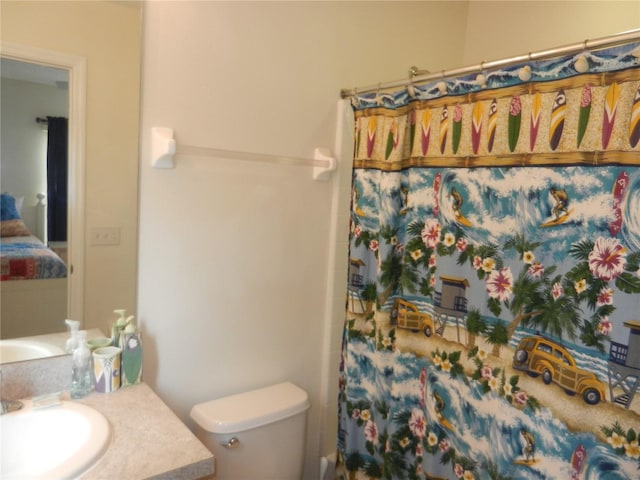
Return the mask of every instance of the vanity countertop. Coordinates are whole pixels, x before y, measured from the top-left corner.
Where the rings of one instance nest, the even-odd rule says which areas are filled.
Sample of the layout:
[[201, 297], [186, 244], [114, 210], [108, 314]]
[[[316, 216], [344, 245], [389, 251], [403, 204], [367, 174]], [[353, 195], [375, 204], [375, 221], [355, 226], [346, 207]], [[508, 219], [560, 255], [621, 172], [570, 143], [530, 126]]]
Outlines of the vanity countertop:
[[153, 391], [148, 385], [142, 383], [132, 386], [124, 387], [110, 394], [93, 393], [84, 399], [76, 401], [90, 406], [101, 412], [108, 420], [112, 429], [111, 445], [102, 458], [88, 471], [78, 478], [86, 480], [115, 479], [196, 479], [212, 475], [214, 470], [214, 460], [212, 454]]

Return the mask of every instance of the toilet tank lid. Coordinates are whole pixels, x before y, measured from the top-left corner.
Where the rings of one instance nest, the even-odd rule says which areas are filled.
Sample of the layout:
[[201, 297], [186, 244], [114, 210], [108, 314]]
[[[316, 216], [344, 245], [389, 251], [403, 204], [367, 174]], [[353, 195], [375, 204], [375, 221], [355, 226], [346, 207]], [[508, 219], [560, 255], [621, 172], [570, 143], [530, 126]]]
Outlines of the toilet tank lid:
[[292, 416], [307, 410], [310, 406], [307, 393], [292, 383], [285, 382], [279, 384], [266, 387], [213, 400], [195, 405], [190, 412], [190, 416], [201, 428], [212, 433], [236, 433], [266, 425]]

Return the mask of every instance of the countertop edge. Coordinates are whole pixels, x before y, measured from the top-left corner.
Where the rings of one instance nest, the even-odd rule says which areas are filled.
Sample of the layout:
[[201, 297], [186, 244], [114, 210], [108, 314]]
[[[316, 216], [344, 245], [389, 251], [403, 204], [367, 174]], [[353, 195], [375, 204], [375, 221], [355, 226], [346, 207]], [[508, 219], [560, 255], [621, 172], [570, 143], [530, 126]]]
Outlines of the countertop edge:
[[76, 401], [92, 407], [104, 415], [111, 425], [112, 443], [100, 460], [79, 478], [85, 480], [93, 480], [119, 478], [141, 478], [158, 480], [167, 479], [196, 479], [214, 475], [214, 456], [146, 383], [141, 383], [136, 385], [124, 387], [110, 394], [93, 393], [87, 397]]

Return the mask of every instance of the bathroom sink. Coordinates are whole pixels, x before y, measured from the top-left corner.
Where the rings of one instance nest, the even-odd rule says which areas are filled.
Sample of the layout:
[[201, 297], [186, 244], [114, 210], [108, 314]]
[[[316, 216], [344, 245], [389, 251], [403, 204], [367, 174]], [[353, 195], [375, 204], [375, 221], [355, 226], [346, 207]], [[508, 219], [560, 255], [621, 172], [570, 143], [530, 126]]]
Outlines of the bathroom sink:
[[22, 410], [0, 416], [1, 445], [0, 468], [0, 476], [3, 480], [18, 479], [44, 479], [48, 480], [74, 478], [91, 468], [107, 449], [110, 439], [110, 426], [105, 417], [99, 412], [88, 406], [76, 402], [64, 401], [57, 405], [33, 410], [31, 400], [26, 400]]
[[0, 340], [0, 363], [4, 363], [34, 359], [65, 354], [64, 350], [57, 346], [43, 342], [27, 340]]

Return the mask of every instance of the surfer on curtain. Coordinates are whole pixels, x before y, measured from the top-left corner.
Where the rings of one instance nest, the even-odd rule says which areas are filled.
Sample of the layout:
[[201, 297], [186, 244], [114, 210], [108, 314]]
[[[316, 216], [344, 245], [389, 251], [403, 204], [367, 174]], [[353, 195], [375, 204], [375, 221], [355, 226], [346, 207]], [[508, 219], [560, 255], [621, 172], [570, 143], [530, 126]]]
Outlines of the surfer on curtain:
[[462, 196], [459, 193], [455, 188], [456, 187], [452, 187], [450, 191], [450, 195], [453, 199], [452, 207], [456, 216], [462, 215], [461, 214], [461, 209], [463, 202]]
[[355, 213], [359, 216], [363, 217], [366, 215], [365, 214], [361, 209], [358, 204], [360, 197], [360, 193], [357, 187], [354, 184], [352, 191], [352, 208]]
[[536, 448], [536, 444], [534, 436], [527, 429], [523, 427], [520, 432], [524, 446], [523, 447], [523, 453], [526, 462], [533, 462]]
[[555, 203], [554, 207], [552, 209], [552, 214], [549, 220], [541, 224], [540, 227], [553, 227], [564, 223], [569, 217], [572, 212], [572, 209], [568, 209], [569, 197], [565, 189], [559, 189], [555, 187], [551, 187], [549, 191]]
[[463, 203], [463, 198], [461, 194], [457, 190], [455, 187], [452, 187], [449, 194], [452, 198], [452, 207], [456, 221], [466, 226], [472, 226], [471, 222], [462, 214], [461, 210]]
[[407, 186], [406, 185], [402, 185], [400, 189], [401, 197], [401, 208], [399, 212], [399, 215], [404, 215], [410, 210], [409, 203], [409, 190]]
[[568, 196], [566, 190], [562, 189], [557, 189], [553, 187], [549, 190], [556, 203], [552, 211], [557, 220], [561, 217], [560, 212], [564, 212], [564, 215], [568, 215], [568, 211], [567, 207], [568, 201]]

